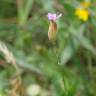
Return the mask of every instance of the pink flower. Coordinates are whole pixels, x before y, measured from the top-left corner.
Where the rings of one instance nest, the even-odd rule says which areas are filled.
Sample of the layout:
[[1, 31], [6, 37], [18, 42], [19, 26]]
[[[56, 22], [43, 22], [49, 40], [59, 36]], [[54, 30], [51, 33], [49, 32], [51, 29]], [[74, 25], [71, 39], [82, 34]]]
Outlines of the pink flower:
[[50, 21], [55, 21], [62, 16], [62, 14], [56, 15], [58, 14], [52, 13], [48, 13], [47, 16]]

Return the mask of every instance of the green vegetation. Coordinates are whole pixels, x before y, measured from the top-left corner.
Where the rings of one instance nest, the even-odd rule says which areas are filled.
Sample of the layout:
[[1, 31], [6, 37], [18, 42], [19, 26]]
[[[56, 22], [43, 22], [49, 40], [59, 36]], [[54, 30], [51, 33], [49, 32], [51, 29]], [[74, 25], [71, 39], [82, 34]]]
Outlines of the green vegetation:
[[[82, 0], [25, 0], [0, 0], [0, 96], [96, 96], [96, 59], [96, 5], [95, 0], [85, 0], [86, 2]], [[56, 21], [58, 33], [56, 40], [57, 41], [51, 42], [48, 37], [48, 31], [50, 23], [47, 17], [48, 13], [62, 14], [62, 16]], [[78, 12], [78, 7], [80, 9]]]

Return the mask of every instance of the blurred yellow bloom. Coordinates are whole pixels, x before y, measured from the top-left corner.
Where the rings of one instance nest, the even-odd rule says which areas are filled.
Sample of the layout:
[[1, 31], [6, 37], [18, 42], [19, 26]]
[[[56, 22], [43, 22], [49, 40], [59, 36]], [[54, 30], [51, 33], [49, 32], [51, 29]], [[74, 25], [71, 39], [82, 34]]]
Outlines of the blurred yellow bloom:
[[88, 20], [89, 14], [88, 10], [84, 9], [77, 8], [75, 12], [75, 15], [79, 17], [81, 20], [86, 21]]
[[90, 7], [91, 3], [89, 2], [82, 2], [80, 5], [85, 8], [86, 8]]
[[80, 5], [80, 7], [76, 8], [75, 13], [76, 16], [80, 19], [84, 21], [87, 21], [90, 13], [89, 12], [87, 8], [90, 7], [91, 3], [89, 2], [82, 2]]

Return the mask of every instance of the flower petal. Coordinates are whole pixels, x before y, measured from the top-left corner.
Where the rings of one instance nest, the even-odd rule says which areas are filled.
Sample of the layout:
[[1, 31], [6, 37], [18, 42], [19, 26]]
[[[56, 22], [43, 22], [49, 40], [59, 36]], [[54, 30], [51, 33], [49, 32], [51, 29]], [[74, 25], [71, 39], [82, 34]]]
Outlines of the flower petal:
[[52, 14], [52, 19], [54, 22], [57, 18], [57, 15], [56, 14]]
[[49, 20], [52, 20], [52, 13], [48, 13], [47, 17], [48, 17]]
[[49, 20], [51, 20], [55, 21], [62, 16], [62, 14], [56, 15], [58, 14], [52, 13], [48, 13], [47, 16]]
[[56, 18], [57, 19], [61, 17], [62, 15], [63, 14], [59, 14]]

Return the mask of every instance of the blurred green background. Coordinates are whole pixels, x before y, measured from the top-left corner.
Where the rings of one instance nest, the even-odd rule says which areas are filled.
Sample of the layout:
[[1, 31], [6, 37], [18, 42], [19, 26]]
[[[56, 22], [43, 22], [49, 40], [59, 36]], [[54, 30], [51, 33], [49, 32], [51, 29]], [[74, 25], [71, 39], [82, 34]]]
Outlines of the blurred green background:
[[[96, 4], [95, 0], [40, 0], [0, 0], [0, 48], [1, 46], [0, 53], [0, 96], [96, 96]], [[55, 45], [49, 40], [47, 35], [48, 33], [49, 23], [50, 23], [47, 17], [47, 12], [56, 13], [62, 13], [62, 17], [56, 21], [58, 28], [58, 35], [57, 40]], [[88, 9], [90, 16], [86, 22], [79, 19], [75, 14], [75, 9], [79, 6], [81, 2], [84, 2], [87, 1], [91, 3], [91, 5]], [[13, 54], [16, 63], [10, 62], [13, 60], [10, 54]], [[17, 80], [20, 76], [21, 82]], [[18, 69], [20, 69], [20, 74], [18, 70]], [[17, 66], [14, 67], [15, 63]], [[23, 91], [20, 89], [24, 89]], [[18, 76], [17, 71], [19, 74]], [[8, 60], [5, 59], [8, 58]]]

